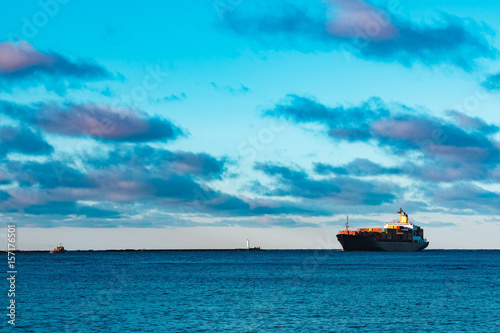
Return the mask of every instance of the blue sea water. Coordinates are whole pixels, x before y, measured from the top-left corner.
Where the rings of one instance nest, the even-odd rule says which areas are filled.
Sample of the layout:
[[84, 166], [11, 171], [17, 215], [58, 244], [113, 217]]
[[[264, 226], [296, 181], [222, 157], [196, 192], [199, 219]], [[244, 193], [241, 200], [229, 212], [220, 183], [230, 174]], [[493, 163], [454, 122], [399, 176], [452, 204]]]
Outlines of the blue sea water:
[[[2, 332], [269, 332], [500, 332], [500, 251], [426, 251], [415, 253], [374, 253], [327, 251], [299, 251], [278, 250], [255, 252], [191, 252], [187, 251], [143, 252], [72, 252], [54, 255], [46, 253], [17, 253], [18, 269], [16, 291], [17, 315], [15, 328], [7, 324], [7, 317], [3, 315]], [[6, 307], [8, 283], [4, 283], [1, 300]]]

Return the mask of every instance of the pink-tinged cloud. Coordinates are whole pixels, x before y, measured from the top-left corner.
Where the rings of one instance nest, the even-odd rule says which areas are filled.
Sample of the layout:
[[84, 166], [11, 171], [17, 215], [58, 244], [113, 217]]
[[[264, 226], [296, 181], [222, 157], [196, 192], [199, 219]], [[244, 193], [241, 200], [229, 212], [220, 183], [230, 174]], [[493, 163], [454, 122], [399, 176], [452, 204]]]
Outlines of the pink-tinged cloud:
[[491, 133], [498, 132], [499, 130], [498, 126], [487, 124], [484, 120], [477, 117], [472, 117], [464, 113], [454, 110], [447, 110], [447, 115], [453, 118], [458, 125], [463, 128], [478, 130], [488, 134]]
[[420, 167], [414, 166], [416, 171], [415, 175], [420, 177], [424, 180], [435, 182], [451, 182], [465, 180], [476, 180], [481, 181], [486, 179], [488, 171], [485, 165], [464, 163], [454, 163], [452, 164], [434, 164]]
[[11, 197], [9, 198], [8, 202], [4, 203], [6, 207], [14, 209], [18, 209], [22, 207], [39, 204], [45, 202], [46, 193], [35, 191], [30, 190], [32, 189], [12, 188], [8, 192]]
[[0, 43], [0, 73], [10, 73], [36, 66], [49, 67], [55, 63], [57, 59], [54, 57], [40, 52], [34, 49], [30, 43], [23, 41], [16, 42], [18, 43], [8, 42]]
[[164, 163], [163, 168], [164, 170], [171, 169], [173, 172], [183, 174], [188, 174], [204, 176], [213, 176], [220, 175], [224, 170], [225, 159], [218, 160], [207, 154], [198, 154], [186, 152], [176, 152], [164, 157]]
[[150, 118], [143, 112], [132, 109], [124, 108], [118, 108], [107, 105], [102, 105], [88, 104], [86, 105], [73, 105], [65, 110], [52, 106], [48, 106], [37, 117], [36, 123], [43, 129], [49, 132], [67, 135], [87, 135], [98, 139], [120, 141], [142, 141], [167, 140], [175, 138], [180, 133], [179, 129], [168, 121], [157, 118]]
[[326, 24], [326, 29], [328, 33], [334, 36], [344, 38], [357, 38], [374, 41], [382, 41], [392, 39], [398, 36], [398, 28], [391, 23], [387, 13], [361, 0], [329, 0], [330, 5], [336, 10], [336, 18]]
[[[3, 112], [8, 115], [30, 124], [50, 133], [71, 136], [89, 136], [100, 140], [136, 142], [157, 141], [165, 141], [174, 139], [178, 136], [183, 134], [182, 130], [168, 121], [157, 117], [149, 117], [146, 113], [139, 110], [128, 108], [120, 108], [109, 105], [99, 104], [68, 105], [62, 106], [54, 104], [41, 104], [34, 107], [28, 107], [6, 103], [3, 106]], [[2, 105], [0, 105], [0, 112], [2, 112]]]
[[279, 208], [281, 204], [280, 202], [268, 199], [258, 199], [260, 198], [252, 200], [247, 200], [247, 201], [249, 204], [251, 209], [254, 209], [262, 207], [267, 208]]
[[67, 80], [71, 80], [71, 88], [82, 86], [85, 81], [113, 79], [115, 76], [102, 66], [91, 60], [85, 59], [71, 59], [52, 51], [43, 53], [37, 50], [30, 44], [24, 41], [19, 41], [15, 43], [11, 42], [0, 43], [0, 91], [5, 91], [10, 92], [15, 86], [24, 89], [33, 86], [42, 86], [46, 89], [64, 95], [68, 87], [65, 83]]
[[6, 173], [6, 172], [0, 169], [0, 184], [2, 184], [2, 182], [5, 182], [9, 180], [9, 176]]
[[493, 180], [497, 182], [500, 182], [500, 166], [497, 166], [496, 168], [491, 171], [491, 175]]
[[464, 160], [472, 160], [479, 161], [484, 160], [490, 156], [490, 152], [486, 149], [479, 147], [461, 147], [446, 145], [430, 145], [426, 147], [428, 151], [436, 155], [440, 155], [449, 159]]
[[372, 132], [376, 137], [407, 141], [421, 140], [433, 138], [432, 131], [439, 126], [431, 124], [427, 119], [412, 119], [398, 120], [389, 118], [387, 119], [382, 119], [373, 123], [371, 127]]
[[139, 201], [152, 194], [153, 190], [151, 184], [145, 179], [140, 170], [130, 170], [126, 173], [123, 172], [116, 169], [110, 169], [91, 173], [89, 176], [92, 180], [98, 184], [98, 191], [100, 194], [93, 193], [90, 190], [89, 197], [96, 196], [103, 200], [113, 202], [124, 202]]

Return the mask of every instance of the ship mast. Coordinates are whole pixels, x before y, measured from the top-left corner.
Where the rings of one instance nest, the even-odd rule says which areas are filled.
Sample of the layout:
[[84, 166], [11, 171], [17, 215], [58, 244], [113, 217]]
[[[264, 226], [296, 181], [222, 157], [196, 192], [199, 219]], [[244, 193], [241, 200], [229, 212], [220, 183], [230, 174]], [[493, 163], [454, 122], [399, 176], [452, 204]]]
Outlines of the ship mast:
[[346, 216], [346, 231], [348, 234], [348, 226], [349, 228], [348, 221], [348, 216]]

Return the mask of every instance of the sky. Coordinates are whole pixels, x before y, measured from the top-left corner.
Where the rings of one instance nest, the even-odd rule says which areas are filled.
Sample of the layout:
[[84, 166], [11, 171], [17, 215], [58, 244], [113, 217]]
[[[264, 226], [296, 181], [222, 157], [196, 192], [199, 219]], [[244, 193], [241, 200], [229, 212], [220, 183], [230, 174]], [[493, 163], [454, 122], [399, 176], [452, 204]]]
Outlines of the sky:
[[358, 0], [288, 1], [237, 0], [145, 2], [45, 0], [8, 4], [0, 14], [0, 195], [0, 246], [5, 247], [7, 224], [18, 226], [18, 247], [25, 249], [51, 249], [60, 241], [69, 249], [173, 248], [232, 248], [245, 246], [247, 237], [252, 245], [270, 249], [341, 249], [334, 235], [344, 227], [346, 215], [352, 228], [378, 226], [398, 218], [397, 211], [402, 206], [414, 223], [423, 227], [431, 248], [497, 248], [500, 231], [500, 43], [499, 2], [483, 1], [480, 7], [471, 1], [362, 1]]

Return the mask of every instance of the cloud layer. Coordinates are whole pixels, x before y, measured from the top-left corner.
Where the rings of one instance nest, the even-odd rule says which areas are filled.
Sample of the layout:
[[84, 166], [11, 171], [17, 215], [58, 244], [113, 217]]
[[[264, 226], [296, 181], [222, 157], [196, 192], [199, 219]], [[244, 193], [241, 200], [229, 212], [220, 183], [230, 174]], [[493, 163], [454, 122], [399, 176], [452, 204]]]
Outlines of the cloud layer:
[[0, 159], [11, 152], [15, 152], [30, 155], [47, 155], [53, 152], [53, 147], [44, 140], [39, 133], [36, 133], [25, 127], [18, 128], [14, 127], [0, 127]]
[[157, 117], [150, 117], [145, 113], [136, 109], [124, 108], [118, 108], [109, 105], [97, 104], [71, 105], [41, 104], [30, 106], [26, 106], [5, 102], [0, 102], [0, 112], [14, 119], [18, 119], [25, 123], [38, 128], [46, 132], [70, 136], [87, 136], [106, 141], [124, 141], [133, 142], [156, 141], [165, 141], [172, 140], [183, 134], [182, 130], [167, 120]]
[[327, 107], [310, 98], [293, 95], [288, 95], [283, 102], [264, 111], [265, 115], [276, 117], [282, 117], [298, 123], [316, 123], [324, 126], [326, 135], [334, 140], [354, 142], [365, 142], [375, 144], [395, 154], [400, 154], [404, 155], [412, 151], [418, 152], [429, 158], [451, 165], [478, 164], [492, 166], [500, 162], [500, 148], [498, 142], [490, 138], [489, 134], [498, 132], [499, 128], [476, 117], [471, 117], [455, 111], [450, 112], [455, 116], [459, 116], [462, 128], [449, 121], [416, 110], [404, 105], [387, 105], [379, 99], [372, 99], [358, 106], [347, 106]]
[[319, 174], [324, 175], [328, 175], [332, 174], [339, 175], [352, 175], [360, 177], [363, 176], [396, 175], [400, 175], [405, 171], [401, 168], [395, 167], [384, 167], [377, 164], [367, 159], [361, 159], [359, 158], [345, 165], [341, 166], [333, 166], [328, 164], [322, 163], [314, 163], [314, 171]]
[[[352, 211], [373, 213], [386, 212], [403, 202], [412, 211], [445, 211], [460, 214], [500, 214], [500, 193], [493, 188], [500, 180], [500, 144], [498, 140], [499, 127], [476, 116], [451, 109], [438, 115], [402, 104], [384, 102], [376, 97], [355, 105], [327, 106], [310, 97], [290, 95], [264, 111], [264, 116], [282, 118], [297, 124], [308, 124], [334, 143], [365, 145], [384, 156], [370, 155], [373, 160], [362, 156], [348, 160], [311, 160], [309, 165], [298, 166], [283, 159], [281, 163], [266, 161], [256, 162], [249, 174], [233, 182], [226, 179], [228, 167], [237, 163], [226, 156], [215, 156], [208, 153], [177, 150], [167, 145], [188, 133], [171, 121], [136, 108], [118, 107], [108, 104], [45, 101], [28, 105], [0, 101], [0, 113], [9, 123], [0, 125], [0, 215], [25, 219], [40, 216], [31, 225], [40, 226], [193, 226], [208, 225], [258, 227], [311, 227], [321, 225], [303, 220]], [[447, 64], [471, 72], [479, 61], [496, 58], [499, 52], [490, 44], [491, 28], [475, 21], [444, 14], [422, 21], [404, 18], [398, 10], [379, 8], [360, 0], [329, 0], [304, 8], [285, 2], [245, 2], [226, 13], [221, 24], [232, 33], [263, 43], [265, 48], [306, 52], [343, 51], [364, 59], [400, 63], [406, 66], [421, 63], [429, 66]], [[39, 51], [26, 41], [0, 43], [0, 90], [40, 86], [59, 91], [61, 87], [79, 87], [91, 80], [108, 80], [114, 77], [106, 68], [92, 60], [71, 58], [52, 51]], [[97, 149], [78, 155], [55, 150], [67, 138], [90, 138]], [[212, 83], [213, 90], [236, 97], [254, 91], [242, 84]], [[499, 90], [499, 74], [490, 74], [481, 85], [490, 91]], [[153, 103], [186, 100], [186, 93], [146, 100]], [[111, 94], [108, 88], [90, 88], [102, 92], [98, 100], [105, 100]], [[207, 225], [202, 219], [218, 220]]]
[[[172, 151], [137, 145], [133, 147], [121, 147], [102, 156], [86, 157], [81, 161], [73, 163], [58, 160], [47, 162], [23, 161], [12, 161], [6, 160], [0, 163], [1, 177], [9, 180], [10, 188], [2, 193], [4, 200], [0, 204], [0, 212], [58, 216], [84, 216], [95, 219], [130, 218], [136, 214], [142, 215], [149, 210], [154, 211], [157, 217], [165, 212], [169, 214], [188, 214], [192, 216], [259, 216], [268, 214], [277, 215], [290, 213], [317, 214], [305, 207], [286, 200], [254, 200], [246, 197], [229, 194], [222, 189], [214, 188], [206, 184], [212, 180], [220, 179], [226, 170], [226, 159], [214, 157], [204, 153], [198, 154], [180, 151]], [[78, 167], [82, 161], [85, 167]]]
[[[425, 197], [435, 197], [433, 203], [459, 210], [460, 206], [455, 203], [461, 200], [454, 196], [454, 188], [460, 189], [455, 193], [471, 193], [470, 202], [462, 207], [478, 212], [498, 211], [493, 207], [498, 194], [464, 182], [477, 181], [486, 184], [497, 182], [500, 176], [500, 143], [495, 139], [499, 130], [498, 126], [488, 123], [479, 117], [475, 117], [453, 110], [446, 112], [447, 117], [440, 118], [404, 105], [396, 104], [386, 104], [379, 99], [372, 99], [357, 106], [345, 106], [329, 107], [321, 104], [311, 98], [289, 95], [282, 102], [264, 111], [264, 115], [284, 118], [299, 124], [311, 123], [323, 126], [323, 133], [335, 142], [361, 142], [371, 146], [378, 147], [392, 155], [395, 166], [382, 166], [367, 159], [359, 158], [343, 165], [324, 163], [314, 163], [314, 170], [316, 174], [324, 176], [336, 176], [333, 181], [327, 178], [318, 183], [313, 193], [321, 195], [327, 186], [330, 190], [329, 196], [334, 196], [340, 181], [347, 177], [361, 178], [387, 176], [403, 177], [418, 181], [424, 192], [432, 188]], [[257, 167], [269, 174], [280, 174], [281, 183], [287, 186], [285, 192], [295, 189], [300, 196], [308, 196], [307, 174], [261, 166]], [[361, 188], [363, 193], [369, 194], [371, 190], [362, 183], [354, 184], [346, 187], [352, 193]], [[392, 190], [386, 192], [377, 190], [372, 193], [398, 194]], [[392, 197], [382, 195], [380, 202], [385, 202]], [[455, 183], [452, 187], [437, 185], [442, 183]], [[343, 186], [352, 182], [343, 180]]]
[[9, 90], [14, 86], [27, 87], [42, 84], [47, 88], [60, 91], [63, 87], [60, 81], [65, 79], [76, 80], [75, 84], [80, 85], [82, 81], [112, 79], [113, 75], [104, 67], [90, 60], [72, 60], [54, 52], [44, 53], [37, 50], [30, 44], [24, 41], [17, 42], [6, 42], [0, 43], [0, 89]]
[[225, 28], [237, 34], [261, 41], [269, 48], [278, 48], [294, 49], [304, 52], [343, 50], [365, 59], [401, 63], [407, 67], [418, 61], [426, 65], [450, 64], [470, 72], [478, 60], [484, 58], [497, 58], [498, 52], [489, 42], [487, 36], [492, 35], [491, 29], [470, 19], [464, 19], [444, 13], [431, 22], [418, 23], [402, 18], [399, 8], [393, 9], [378, 8], [359, 0], [351, 1], [338, 0], [329, 2], [325, 7], [317, 6], [300, 7], [291, 3], [272, 4], [259, 2], [253, 5], [240, 6], [224, 17]]
[[395, 200], [396, 196], [401, 194], [401, 188], [393, 184], [374, 181], [364, 181], [348, 177], [338, 177], [323, 179], [314, 179], [308, 175], [305, 171], [293, 169], [285, 166], [268, 163], [257, 163], [254, 168], [261, 171], [275, 179], [275, 183], [271, 187], [267, 188], [261, 187], [264, 194], [270, 196], [289, 196], [301, 198], [316, 199], [325, 199], [334, 204], [351, 206], [358, 205], [380, 205], [386, 203], [391, 203]]

